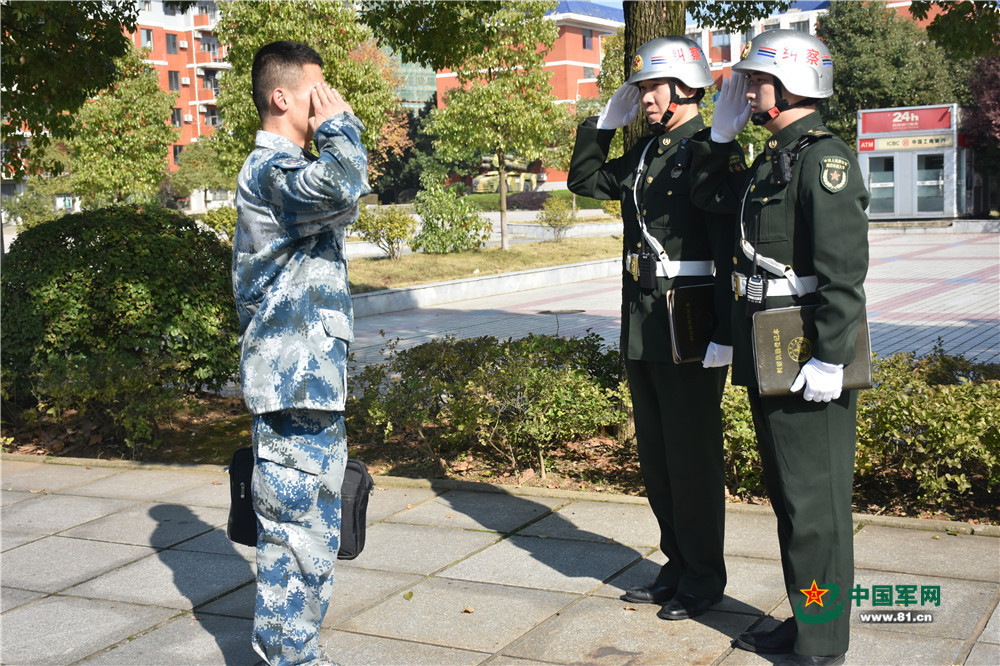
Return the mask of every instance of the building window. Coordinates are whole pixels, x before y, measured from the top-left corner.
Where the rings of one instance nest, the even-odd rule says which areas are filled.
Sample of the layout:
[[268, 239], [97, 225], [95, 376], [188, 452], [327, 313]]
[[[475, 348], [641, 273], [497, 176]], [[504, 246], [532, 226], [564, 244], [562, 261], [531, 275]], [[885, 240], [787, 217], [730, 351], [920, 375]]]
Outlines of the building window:
[[721, 31], [715, 31], [711, 32], [710, 62], [729, 62], [731, 59], [731, 38], [728, 32]]
[[809, 26], [809, 20], [799, 21], [790, 23], [789, 26], [790, 29], [806, 33], [810, 33]]
[[219, 46], [217, 40], [214, 36], [204, 35], [201, 40], [201, 51], [211, 53], [213, 59], [217, 58]]
[[583, 70], [584, 79], [595, 79], [595, 69], [592, 67], [584, 67]]
[[147, 12], [152, 11], [152, 0], [144, 0], [142, 3], [142, 10]]
[[220, 124], [220, 118], [218, 110], [216, 107], [208, 107], [205, 113], [205, 125], [215, 127]]
[[215, 21], [216, 8], [214, 2], [199, 2], [197, 8], [197, 14], [203, 14], [208, 15], [210, 21]]
[[217, 93], [219, 89], [219, 85], [216, 73], [214, 72], [206, 72], [203, 78], [203, 89], [211, 89]]
[[180, 80], [179, 71], [168, 71], [168, 84], [169, 90], [174, 91], [180, 91]]
[[142, 48], [153, 50], [153, 33], [152, 29], [141, 29], [141, 34]]
[[702, 35], [701, 31], [697, 31], [686, 34], [686, 37], [695, 42], [700, 47], [702, 47]]
[[780, 29], [780, 23], [776, 22], [766, 23], [761, 25], [761, 31], [764, 32], [766, 31]]
[[165, 34], [166, 42], [166, 52], [169, 54], [178, 54], [178, 44], [177, 35], [173, 34]]
[[183, 152], [184, 146], [175, 144], [173, 147], [173, 162], [175, 165], [179, 164], [179, 158], [182, 152]]
[[172, 123], [174, 126], [179, 128], [182, 127], [182, 110], [179, 108], [172, 108]]
[[593, 47], [593, 31], [590, 29], [583, 29], [582, 33], [583, 37], [583, 48], [590, 51]]

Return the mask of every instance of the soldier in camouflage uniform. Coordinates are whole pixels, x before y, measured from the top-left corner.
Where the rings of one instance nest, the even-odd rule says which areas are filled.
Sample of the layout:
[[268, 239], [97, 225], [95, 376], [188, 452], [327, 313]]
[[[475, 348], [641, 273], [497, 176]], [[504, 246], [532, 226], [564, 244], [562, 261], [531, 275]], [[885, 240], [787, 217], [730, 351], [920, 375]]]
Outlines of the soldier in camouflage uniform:
[[[257, 594], [252, 641], [254, 649], [271, 665], [323, 663], [317, 635], [331, 596], [332, 576], [340, 538], [341, 487], [347, 455], [343, 412], [346, 395], [346, 360], [354, 329], [345, 253], [345, 227], [357, 219], [359, 198], [371, 191], [367, 182], [367, 155], [360, 138], [364, 128], [347, 103], [323, 79], [321, 57], [310, 47], [292, 42], [276, 42], [262, 47], [255, 56], [252, 72], [254, 100], [263, 126], [239, 175], [237, 198], [238, 222], [234, 240], [233, 283], [240, 324], [241, 374], [244, 399], [253, 417], [252, 433], [255, 462], [251, 493], [258, 519]], [[312, 140], [318, 157], [307, 150]]]

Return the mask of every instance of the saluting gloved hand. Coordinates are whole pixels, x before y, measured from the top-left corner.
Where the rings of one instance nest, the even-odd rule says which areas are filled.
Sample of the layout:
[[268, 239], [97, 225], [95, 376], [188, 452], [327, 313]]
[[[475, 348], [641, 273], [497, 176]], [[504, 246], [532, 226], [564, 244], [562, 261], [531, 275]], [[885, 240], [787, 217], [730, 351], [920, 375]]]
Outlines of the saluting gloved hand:
[[747, 77], [739, 74], [734, 74], [729, 78], [724, 80], [713, 112], [711, 134], [711, 141], [719, 143], [727, 143], [733, 140], [748, 123], [751, 113], [751, 108], [746, 96], [749, 86], [749, 81]]
[[714, 342], [710, 342], [707, 348], [702, 364], [704, 368], [721, 367], [731, 364], [733, 355], [733, 347], [728, 345], [721, 345]]
[[791, 386], [790, 390], [793, 394], [805, 386], [803, 396], [805, 400], [819, 402], [828, 402], [841, 396], [843, 381], [843, 365], [826, 363], [815, 358], [811, 358], [803, 367]]
[[598, 117], [597, 124], [597, 129], [613, 129], [629, 125], [638, 115], [640, 94], [637, 85], [623, 84], [609, 100]]

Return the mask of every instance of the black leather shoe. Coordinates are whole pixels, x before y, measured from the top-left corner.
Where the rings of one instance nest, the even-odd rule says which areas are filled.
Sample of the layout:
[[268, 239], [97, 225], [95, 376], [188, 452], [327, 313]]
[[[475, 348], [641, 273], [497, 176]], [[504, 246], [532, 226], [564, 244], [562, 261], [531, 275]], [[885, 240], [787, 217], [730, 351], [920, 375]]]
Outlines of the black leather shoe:
[[792, 652], [797, 633], [797, 626], [793, 618], [788, 618], [774, 630], [765, 631], [745, 632], [732, 642], [733, 647], [761, 654], [784, 654]]
[[680, 593], [675, 596], [657, 612], [657, 617], [666, 620], [680, 620], [693, 618], [699, 616], [721, 600], [721, 597], [714, 599], [699, 597], [685, 593]]
[[676, 588], [669, 586], [653, 584], [652, 585], [629, 588], [621, 598], [623, 600], [636, 603], [662, 604], [670, 600], [676, 593]]
[[845, 659], [845, 654], [825, 656], [816, 656], [791, 654], [777, 662], [777, 666], [833, 666], [844, 663]]

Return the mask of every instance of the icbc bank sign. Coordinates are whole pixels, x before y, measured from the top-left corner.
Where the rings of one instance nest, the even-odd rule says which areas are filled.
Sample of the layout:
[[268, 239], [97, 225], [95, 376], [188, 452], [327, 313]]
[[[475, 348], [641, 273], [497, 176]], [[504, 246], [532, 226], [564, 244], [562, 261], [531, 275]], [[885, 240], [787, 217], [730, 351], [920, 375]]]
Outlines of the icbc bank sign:
[[[953, 130], [953, 105], [944, 106], [888, 110], [861, 111], [861, 128], [860, 135], [867, 137], [874, 134], [881, 135], [899, 132], [919, 132], [924, 131], [937, 132]], [[858, 147], [860, 151], [876, 150], [877, 138], [859, 138]], [[926, 137], [914, 137], [916, 146], [922, 143], [919, 139]]]

